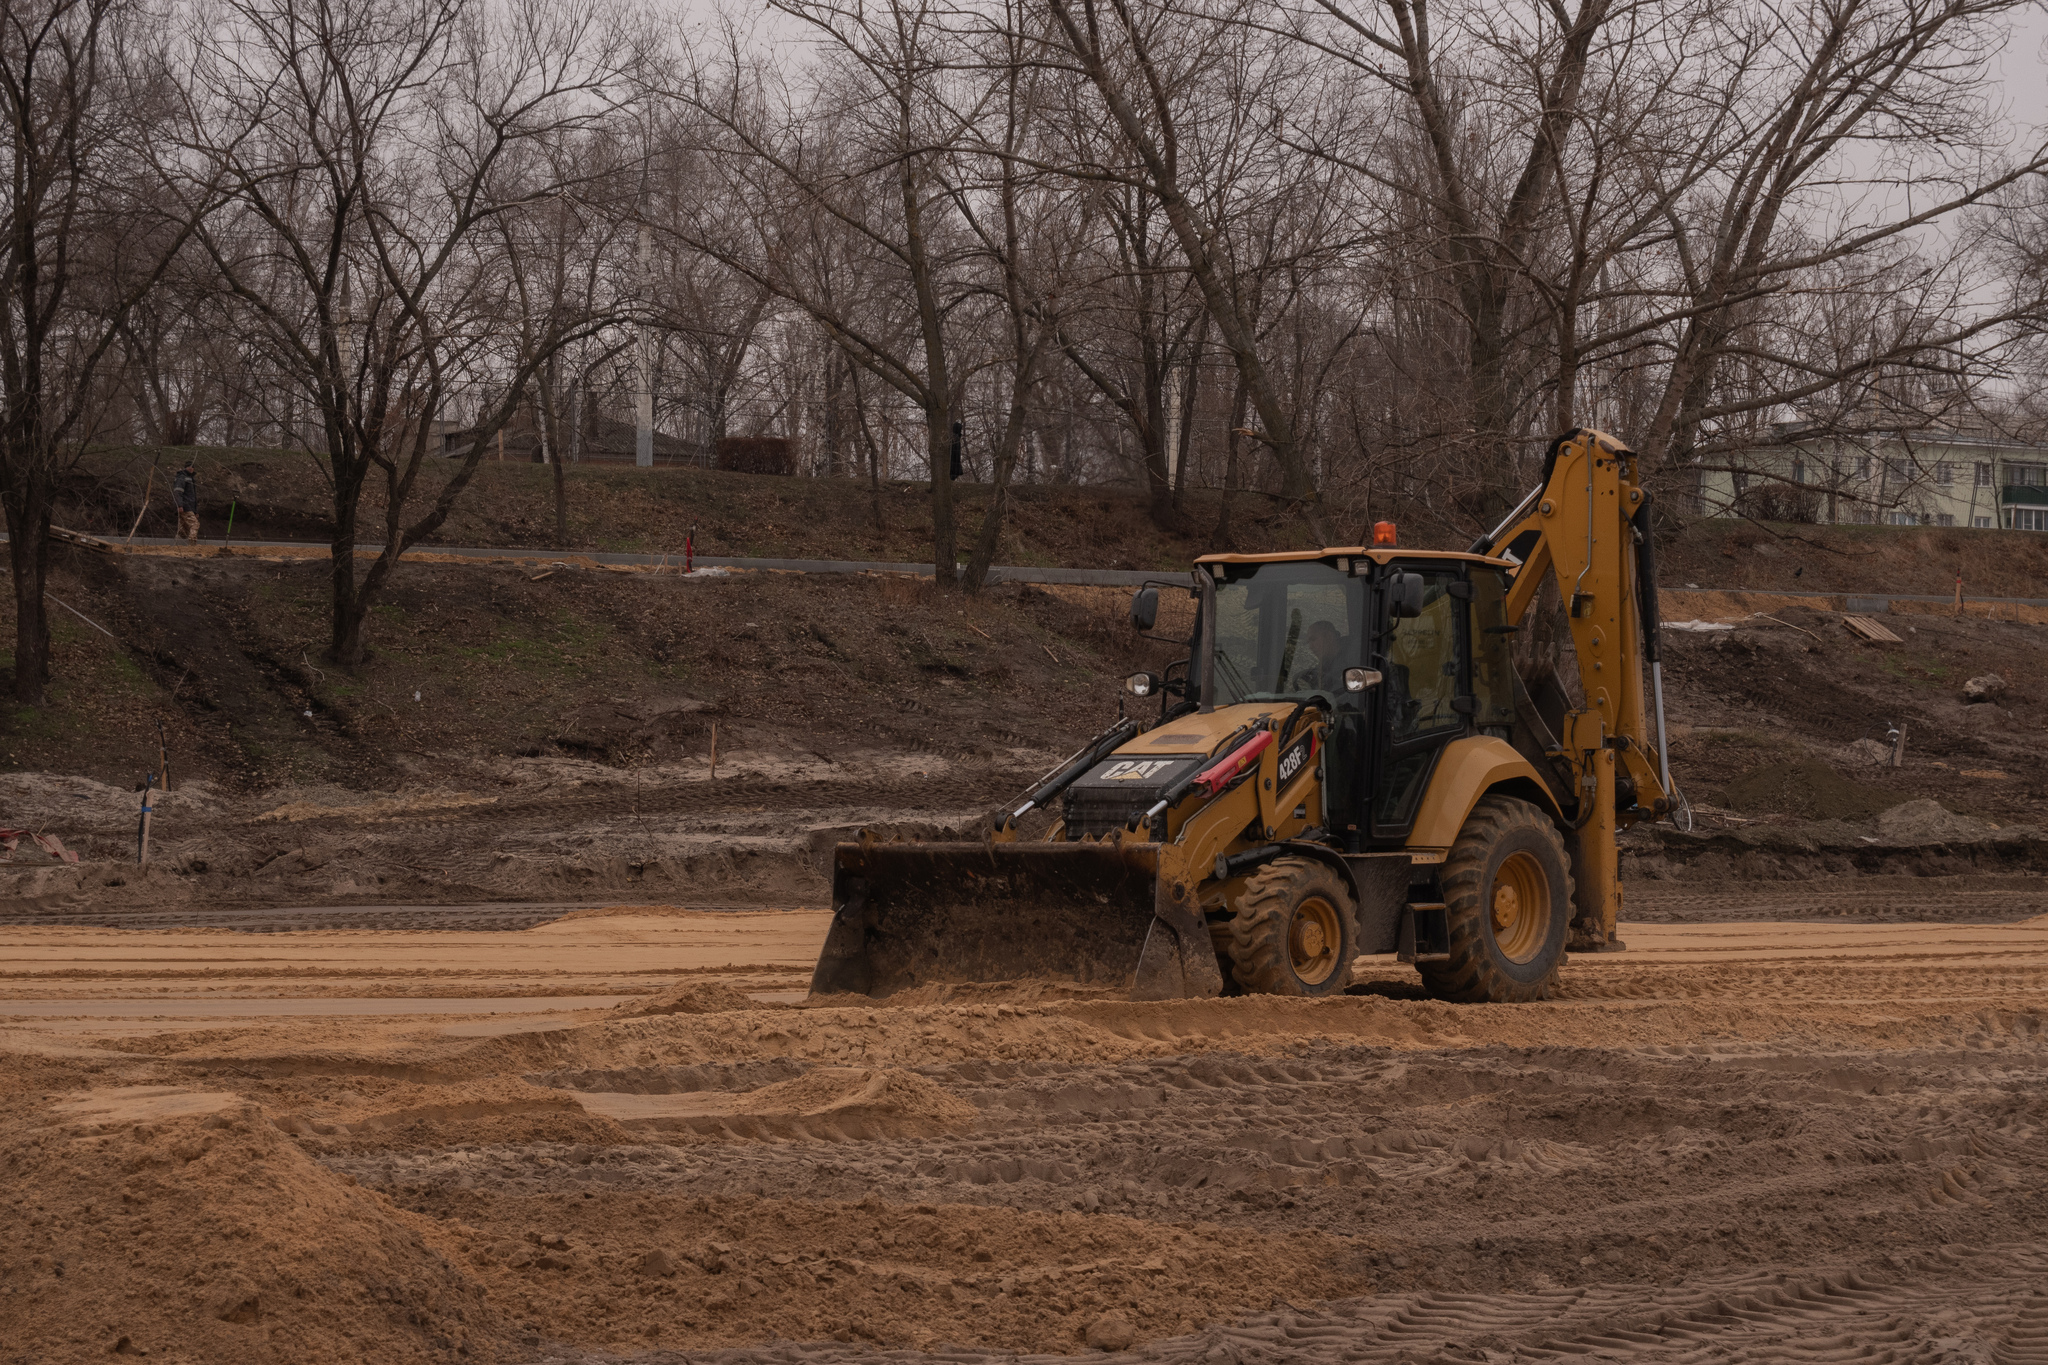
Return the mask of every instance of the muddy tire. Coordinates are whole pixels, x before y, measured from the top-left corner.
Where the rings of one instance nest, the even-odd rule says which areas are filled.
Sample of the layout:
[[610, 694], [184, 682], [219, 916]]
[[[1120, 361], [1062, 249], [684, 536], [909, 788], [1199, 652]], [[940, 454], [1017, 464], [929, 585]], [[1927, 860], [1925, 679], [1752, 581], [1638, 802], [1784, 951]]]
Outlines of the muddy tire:
[[1315, 997], [1337, 995], [1349, 984], [1357, 944], [1356, 911], [1347, 881], [1325, 864], [1310, 858], [1280, 857], [1246, 877], [1241, 892], [1232, 899], [1235, 912], [1217, 935], [1233, 979], [1244, 993]]
[[1418, 963], [1425, 987], [1436, 998], [1461, 1002], [1521, 1003], [1549, 998], [1564, 954], [1568, 922], [1573, 912], [1573, 881], [1563, 840], [1553, 821], [1536, 806], [1509, 796], [1487, 796], [1475, 806], [1445, 860], [1442, 876], [1449, 940], [1449, 961]]

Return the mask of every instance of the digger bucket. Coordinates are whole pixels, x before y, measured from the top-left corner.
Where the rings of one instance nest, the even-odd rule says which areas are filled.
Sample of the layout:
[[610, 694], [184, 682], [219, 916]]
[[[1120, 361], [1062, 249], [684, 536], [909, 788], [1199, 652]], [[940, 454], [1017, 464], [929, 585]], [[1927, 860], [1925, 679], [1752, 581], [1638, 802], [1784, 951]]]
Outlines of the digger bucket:
[[816, 995], [855, 994], [879, 999], [918, 986], [1047, 979], [1114, 988], [1139, 1001], [1218, 995], [1223, 982], [1206, 925], [1187, 887], [1163, 884], [1158, 874], [1160, 845], [1145, 843], [860, 843], [840, 843], [835, 854], [834, 917], [811, 984]]

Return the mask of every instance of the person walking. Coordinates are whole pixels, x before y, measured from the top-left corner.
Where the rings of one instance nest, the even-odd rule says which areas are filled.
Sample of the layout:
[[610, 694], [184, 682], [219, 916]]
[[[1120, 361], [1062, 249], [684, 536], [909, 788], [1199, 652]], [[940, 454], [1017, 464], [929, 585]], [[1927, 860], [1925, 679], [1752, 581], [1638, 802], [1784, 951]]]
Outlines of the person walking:
[[196, 543], [199, 539], [198, 500], [195, 463], [189, 458], [182, 467], [174, 473], [172, 481], [172, 499], [178, 515], [178, 536]]

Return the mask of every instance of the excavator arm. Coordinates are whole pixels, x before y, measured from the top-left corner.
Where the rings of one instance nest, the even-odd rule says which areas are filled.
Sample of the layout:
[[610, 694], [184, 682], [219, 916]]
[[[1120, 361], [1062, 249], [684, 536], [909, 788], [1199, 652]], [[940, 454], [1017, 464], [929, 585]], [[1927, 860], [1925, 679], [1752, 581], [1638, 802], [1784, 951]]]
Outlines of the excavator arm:
[[[1473, 545], [1473, 551], [1519, 561], [1507, 599], [1506, 620], [1521, 623], [1546, 582], [1554, 582], [1566, 612], [1581, 688], [1558, 736], [1554, 758], [1569, 772], [1578, 801], [1574, 819], [1575, 943], [1594, 948], [1613, 945], [1621, 901], [1616, 834], [1630, 824], [1667, 813], [1674, 803], [1664, 722], [1653, 543], [1649, 522], [1650, 495], [1637, 481], [1636, 456], [1608, 434], [1581, 429], [1558, 438], [1547, 456], [1544, 481], [1493, 532]], [[1645, 708], [1645, 663], [1650, 665], [1651, 705]]]

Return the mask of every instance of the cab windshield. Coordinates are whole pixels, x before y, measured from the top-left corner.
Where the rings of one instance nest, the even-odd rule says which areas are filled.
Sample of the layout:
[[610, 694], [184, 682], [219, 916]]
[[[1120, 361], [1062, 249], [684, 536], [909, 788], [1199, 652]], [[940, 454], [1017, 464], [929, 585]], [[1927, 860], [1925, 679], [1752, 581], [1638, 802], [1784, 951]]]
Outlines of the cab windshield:
[[1344, 701], [1343, 671], [1359, 665], [1359, 639], [1363, 620], [1364, 580], [1351, 578], [1324, 561], [1294, 561], [1263, 564], [1223, 566], [1226, 577], [1214, 584], [1215, 618], [1212, 665], [1209, 671], [1211, 705], [1223, 706], [1246, 702], [1295, 701], [1316, 694]]

